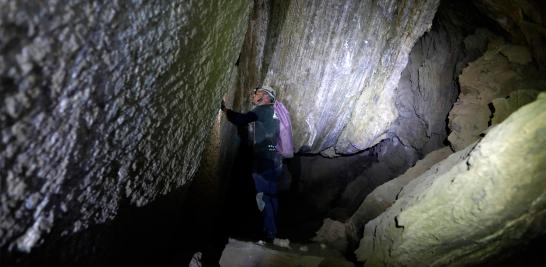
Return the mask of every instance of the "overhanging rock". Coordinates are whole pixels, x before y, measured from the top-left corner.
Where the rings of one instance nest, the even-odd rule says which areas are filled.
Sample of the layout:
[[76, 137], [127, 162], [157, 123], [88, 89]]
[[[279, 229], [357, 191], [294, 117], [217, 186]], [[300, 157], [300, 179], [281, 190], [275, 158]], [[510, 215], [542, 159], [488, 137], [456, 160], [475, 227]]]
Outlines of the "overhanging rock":
[[430, 27], [439, 2], [438, 0], [413, 1], [365, 1], [347, 0], [345, 1], [291, 1], [286, 11], [286, 18], [278, 32], [278, 38], [271, 52], [266, 51], [264, 57], [272, 59], [267, 67], [263, 83], [271, 85], [277, 89], [279, 96], [288, 107], [292, 115], [292, 120], [294, 127], [294, 140], [296, 149], [316, 153], [329, 148], [340, 154], [353, 153], [371, 147], [385, 138], [387, 131], [398, 115], [395, 106], [394, 91], [408, 59], [408, 55], [416, 40]]
[[228, 85], [242, 44], [251, 2], [247, 1], [165, 1], [161, 2], [139, 1], [76, 1], [46, 1], [30, 4], [24, 1], [0, 1], [0, 248], [9, 247], [29, 252], [52, 228], [63, 237], [81, 231], [92, 225], [105, 222], [115, 217], [122, 200], [140, 207], [188, 183], [197, 170], [205, 142], [218, 110], [218, 104]]

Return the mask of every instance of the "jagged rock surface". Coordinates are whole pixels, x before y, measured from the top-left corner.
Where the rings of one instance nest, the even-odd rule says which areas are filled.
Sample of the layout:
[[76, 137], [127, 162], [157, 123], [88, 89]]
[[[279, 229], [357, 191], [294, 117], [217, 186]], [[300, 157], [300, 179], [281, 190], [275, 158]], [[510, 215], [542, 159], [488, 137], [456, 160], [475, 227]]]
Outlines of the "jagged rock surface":
[[247, 48], [242, 60], [250, 69], [242, 85], [270, 84], [277, 89], [279, 97], [291, 112], [296, 150], [315, 153], [328, 149], [329, 155], [354, 153], [373, 146], [386, 137], [387, 131], [398, 115], [395, 108], [394, 91], [411, 49], [418, 37], [430, 28], [439, 0], [415, 1], [361, 1], [348, 0], [340, 2], [291, 1], [287, 4], [265, 5], [272, 11], [258, 13], [248, 38], [256, 45]]
[[492, 108], [494, 112], [490, 121], [491, 125], [495, 125], [500, 123], [506, 119], [509, 115], [521, 107], [525, 105], [534, 101], [540, 92], [535, 90], [518, 90], [513, 92], [505, 98], [497, 98], [492, 101]]
[[[509, 97], [510, 93], [517, 90], [526, 90], [543, 91], [546, 87], [546, 81], [543, 75], [530, 60], [530, 54], [526, 46], [518, 46], [507, 43], [498, 37], [490, 36], [489, 48], [485, 54], [465, 68], [459, 78], [461, 90], [458, 100], [449, 114], [449, 127], [452, 131], [448, 138], [452, 146], [456, 151], [462, 149], [477, 140], [483, 132], [491, 125], [490, 118], [494, 116], [490, 104], [494, 106], [492, 101], [498, 98]], [[520, 102], [518, 97], [519, 106], [524, 104], [524, 98]]]
[[356, 253], [360, 261], [364, 261], [371, 266], [461, 266], [476, 265], [493, 260], [497, 257], [507, 253], [509, 249], [523, 245], [530, 239], [546, 232], [546, 226], [544, 222], [546, 206], [546, 169], [543, 165], [546, 159], [546, 94], [542, 93], [536, 101], [519, 109], [503, 122], [491, 129], [483, 139], [439, 163], [404, 187], [397, 202], [383, 214], [366, 224], [364, 236]]
[[424, 158], [420, 160], [403, 174], [375, 188], [365, 199], [353, 215], [343, 223], [329, 218], [325, 219], [321, 227], [317, 232], [313, 240], [317, 242], [325, 243], [330, 247], [334, 248], [340, 251], [345, 251], [352, 246], [356, 245], [361, 237], [366, 223], [380, 215], [395, 202], [398, 194], [406, 184], [426, 171], [433, 165], [449, 156], [452, 152], [448, 146], [432, 152]]
[[487, 16], [493, 20], [510, 38], [513, 43], [530, 47], [533, 57], [543, 71], [546, 69], [546, 50], [543, 48], [546, 47], [546, 2], [539, 0], [527, 0], [507, 1], [485, 0], [473, 0], [474, 4]]
[[0, 246], [28, 251], [39, 242], [42, 236], [53, 228], [63, 235], [78, 232], [93, 224], [105, 222], [115, 217], [121, 200], [140, 206], [187, 183], [196, 172], [207, 136], [218, 110], [218, 102], [230, 83], [231, 73], [242, 44], [250, 4], [245, 1], [217, 1], [213, 3], [176, 1], [158, 3], [119, 1], [101, 3], [76, 0], [67, 2], [51, 1], [29, 3], [22, 1], [0, 1], [0, 180]]
[[342, 222], [326, 218], [323, 222], [321, 228], [317, 231], [315, 236], [313, 237], [312, 241], [320, 243], [325, 244], [329, 247], [333, 248], [343, 253], [346, 251], [349, 245], [349, 239], [347, 236], [348, 229], [346, 224]]
[[399, 115], [389, 132], [398, 137], [403, 144], [413, 149], [420, 157], [443, 146], [443, 143], [447, 136], [446, 127], [446, 118], [457, 98], [459, 89], [456, 80], [465, 65], [474, 60], [485, 51], [486, 41], [481, 30], [474, 31], [480, 24], [477, 13], [468, 2], [463, 1], [449, 2], [445, 1], [439, 8], [431, 30], [423, 35], [416, 43], [411, 51], [407, 66], [402, 73], [398, 86], [395, 92], [396, 106]]
[[[300, 166], [293, 172], [299, 174], [301, 196], [314, 205], [307, 205], [306, 211], [322, 216], [326, 216], [314, 210], [329, 210], [328, 217], [344, 221], [354, 213], [367, 195], [378, 186], [402, 173], [424, 155], [442, 146], [447, 136], [445, 119], [454, 102], [458, 93], [458, 86], [455, 80], [467, 63], [478, 58], [486, 49], [489, 32], [482, 29], [475, 30], [481, 25], [477, 10], [470, 9], [469, 2], [444, 2], [439, 8], [430, 31], [426, 33], [417, 41], [410, 54], [408, 63], [403, 72], [395, 92], [396, 106], [399, 116], [388, 131], [386, 139], [362, 153], [348, 157], [340, 157], [331, 159], [307, 157], [297, 160]], [[335, 151], [329, 149], [320, 154], [327, 156], [335, 156]], [[354, 160], [362, 160], [350, 166], [343, 164]], [[340, 171], [327, 170], [330, 168], [342, 169]]]
[[348, 221], [351, 225], [349, 229], [355, 230], [353, 233], [348, 233], [350, 237], [358, 237], [362, 236], [363, 226], [369, 221], [377, 217], [393, 204], [396, 200], [398, 195], [404, 186], [414, 179], [416, 178], [429, 169], [435, 164], [449, 156], [452, 152], [450, 148], [447, 147], [431, 152], [424, 158], [416, 163], [413, 167], [409, 169], [403, 174], [381, 185], [369, 194], [366, 197], [358, 209]]
[[447, 136], [445, 119], [456, 99], [458, 92], [458, 86], [454, 79], [461, 73], [463, 67], [469, 62], [479, 57], [486, 49], [488, 32], [476, 28], [480, 23], [477, 10], [469, 9], [468, 2], [444, 2], [439, 8], [431, 30], [423, 35], [416, 43], [410, 54], [408, 63], [402, 74], [400, 81], [395, 91], [396, 106], [399, 116], [388, 131], [388, 138], [368, 151], [377, 158], [377, 162], [369, 161], [369, 166], [365, 169], [349, 183], [329, 217], [339, 220], [344, 220], [353, 214], [367, 195], [376, 187], [401, 174], [426, 154], [443, 146]]

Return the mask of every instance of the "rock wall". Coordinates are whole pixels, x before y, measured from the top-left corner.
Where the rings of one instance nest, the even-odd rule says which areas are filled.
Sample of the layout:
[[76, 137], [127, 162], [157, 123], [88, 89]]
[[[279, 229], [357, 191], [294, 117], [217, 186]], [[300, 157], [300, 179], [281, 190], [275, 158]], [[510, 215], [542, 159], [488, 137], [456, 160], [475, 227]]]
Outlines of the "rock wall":
[[379, 186], [369, 194], [366, 197], [355, 213], [347, 221], [347, 226], [350, 231], [347, 235], [353, 239], [358, 240], [362, 237], [362, 233], [364, 229], [364, 225], [369, 221], [377, 217], [392, 205], [398, 197], [398, 195], [408, 183], [430, 169], [433, 165], [446, 158], [452, 153], [451, 149], [447, 147], [431, 152], [424, 158], [416, 163], [416, 164], [401, 175]]
[[[400, 175], [426, 154], [443, 146], [447, 135], [446, 118], [457, 97], [459, 87], [456, 81], [464, 66], [481, 55], [486, 50], [487, 40], [476, 28], [482, 25], [483, 21], [478, 12], [469, 1], [459, 1], [455, 2], [443, 2], [439, 8], [431, 29], [418, 39], [410, 53], [408, 63], [402, 74], [394, 94], [398, 116], [387, 132], [386, 139], [364, 152], [367, 156], [362, 158], [365, 162], [353, 165], [350, 169], [358, 172], [349, 178], [341, 173], [335, 173], [327, 178], [328, 172], [320, 172], [323, 180], [327, 179], [336, 181], [337, 186], [324, 187], [330, 189], [330, 195], [336, 195], [337, 199], [333, 202], [327, 203], [331, 206], [328, 216], [337, 220], [345, 220], [355, 212], [366, 196], [378, 186]], [[308, 161], [302, 163], [302, 169], [319, 169], [326, 164], [315, 164]], [[315, 180], [311, 170], [308, 175], [301, 178], [305, 182]], [[323, 195], [311, 189], [303, 190], [316, 199], [316, 195]], [[344, 186], [344, 190], [339, 194], [339, 186]], [[321, 198], [323, 203], [328, 198]]]
[[539, 0], [527, 0], [505, 1], [483, 0], [474, 0], [473, 3], [503, 31], [503, 35], [507, 37], [512, 43], [529, 47], [534, 60], [542, 71], [546, 70], [546, 50], [543, 48], [546, 47], [546, 2]]
[[331, 156], [354, 153], [371, 147], [387, 137], [386, 133], [398, 115], [395, 108], [394, 91], [414, 43], [430, 26], [439, 2], [435, 0], [419, 1], [357, 1], [349, 0], [332, 2], [299, 0], [276, 2], [270, 5], [266, 0], [257, 2], [267, 8], [257, 13], [246, 39], [253, 44], [242, 57], [241, 62], [247, 62], [250, 71], [244, 85], [252, 86], [263, 83], [272, 85], [291, 113], [294, 127], [294, 140], [297, 151], [319, 153]]
[[233, 72], [242, 44], [251, 3], [247, 1], [221, 1], [203, 2], [167, 1], [159, 3], [146, 1], [118, 1], [101, 3], [94, 1], [43, 1], [39, 3], [0, 1], [0, 156], [0, 247], [29, 251], [40, 242], [43, 235], [54, 229], [63, 236], [81, 231], [94, 224], [100, 224], [116, 217], [120, 202], [125, 200], [136, 206], [146, 205], [158, 197], [188, 183], [198, 168], [204, 146], [218, 111], [218, 104], [234, 76]]
[[402, 188], [412, 180], [426, 171], [433, 165], [444, 159], [453, 152], [448, 146], [432, 152], [424, 158], [420, 160], [403, 174], [387, 182], [382, 184], [369, 193], [353, 215], [344, 222], [333, 220], [328, 218], [324, 220], [323, 224], [317, 232], [313, 240], [314, 241], [323, 243], [344, 253], [348, 250], [354, 250], [357, 246], [363, 234], [365, 224], [378, 216], [391, 206], [396, 200]]
[[[461, 90], [459, 97], [449, 115], [449, 127], [451, 131], [448, 139], [455, 151], [462, 149], [480, 138], [489, 126], [493, 125], [492, 118], [496, 116], [494, 123], [500, 122], [502, 117], [506, 116], [521, 106], [532, 101], [539, 92], [546, 89], [546, 80], [543, 74], [532, 61], [531, 53], [527, 47], [508, 43], [501, 38], [485, 31], [484, 35], [488, 40], [488, 51], [478, 59], [472, 62], [463, 71], [459, 78]], [[506, 102], [505, 98], [510, 99], [510, 104]]]
[[401, 79], [395, 92], [396, 100], [396, 106], [399, 115], [389, 133], [398, 137], [404, 145], [412, 149], [421, 157], [432, 151], [442, 147], [447, 136], [446, 118], [457, 98], [459, 91], [457, 79], [462, 70], [470, 61], [474, 60], [485, 51], [486, 43], [481, 32], [475, 30], [484, 23], [478, 12], [469, 1], [446, 1], [441, 4], [431, 30], [425, 34], [417, 41], [410, 54], [408, 64], [402, 73]]
[[546, 152], [543, 148], [546, 144], [546, 94], [542, 93], [536, 101], [519, 109], [500, 124], [491, 129], [484, 138], [442, 161], [404, 187], [397, 200], [392, 207], [365, 226], [364, 236], [356, 253], [360, 260], [371, 266], [463, 266], [476, 265], [495, 260], [500, 256], [507, 255], [510, 249], [525, 245], [527, 241], [546, 232], [545, 218], [546, 202], [546, 170], [543, 165], [546, 160]]

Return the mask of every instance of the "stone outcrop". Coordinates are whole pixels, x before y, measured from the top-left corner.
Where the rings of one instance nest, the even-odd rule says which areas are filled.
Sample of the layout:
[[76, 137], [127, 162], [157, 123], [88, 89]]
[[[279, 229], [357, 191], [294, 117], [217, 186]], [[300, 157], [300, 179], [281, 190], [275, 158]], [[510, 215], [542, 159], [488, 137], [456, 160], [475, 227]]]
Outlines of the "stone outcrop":
[[364, 226], [367, 222], [377, 217], [394, 203], [403, 187], [429, 169], [435, 164], [449, 156], [452, 152], [450, 148], [445, 147], [443, 148], [429, 153], [426, 157], [419, 161], [412, 167], [403, 174], [381, 185], [369, 194], [366, 197], [358, 209], [347, 222], [354, 232], [347, 234], [351, 237], [361, 237]]
[[51, 228], [63, 235], [68, 235], [115, 218], [122, 200], [138, 206], [142, 206], [167, 193], [188, 183], [198, 168], [204, 146], [218, 111], [218, 103], [231, 82], [233, 69], [242, 45], [250, 5], [249, 1], [222, 1], [206, 2], [169, 1], [164, 3], [117, 1], [100, 3], [93, 1], [44, 1], [32, 4], [21, 1], [0, 1], [0, 246], [29, 252]]
[[498, 25], [510, 39], [513, 43], [530, 47], [531, 53], [535, 61], [543, 71], [546, 69], [546, 50], [543, 48], [546, 47], [546, 2], [539, 0], [496, 1], [494, 0], [473, 0], [474, 4], [487, 16], [492, 19], [494, 23]]
[[[536, 98], [540, 91], [534, 90], [516, 90], [506, 97], [493, 99], [490, 107], [493, 112], [490, 122], [491, 125], [495, 125], [500, 123], [506, 119], [509, 115], [521, 107], [529, 103], [533, 102]], [[546, 91], [546, 82], [543, 88]]]
[[494, 260], [500, 256], [508, 254], [509, 249], [524, 245], [530, 239], [546, 232], [544, 222], [546, 206], [546, 170], [543, 165], [546, 159], [546, 94], [542, 93], [536, 101], [521, 108], [501, 123], [490, 130], [484, 138], [437, 164], [404, 187], [397, 200], [388, 210], [375, 219], [366, 224], [364, 236], [356, 253], [359, 260], [371, 266], [462, 266], [475, 265]]
[[419, 176], [426, 171], [433, 165], [449, 156], [452, 152], [450, 148], [444, 146], [444, 148], [431, 152], [424, 158], [420, 160], [403, 174], [375, 188], [372, 192], [368, 194], [360, 206], [352, 216], [343, 223], [329, 218], [325, 219], [321, 227], [316, 234], [312, 241], [324, 243], [331, 247], [343, 252], [357, 244], [362, 236], [365, 224], [369, 221], [377, 217], [393, 204], [403, 187], [415, 178]]
[[[490, 35], [489, 48], [485, 54], [465, 68], [459, 78], [461, 90], [458, 100], [449, 114], [449, 127], [452, 131], [448, 138], [452, 146], [456, 151], [462, 149], [477, 140], [491, 124], [491, 117], [494, 117], [495, 107], [494, 99], [509, 97], [511, 93], [518, 90], [543, 91], [546, 87], [546, 81], [543, 74], [538, 70], [532, 62], [529, 50], [524, 46], [519, 46], [507, 43], [500, 38]], [[518, 104], [510, 104], [516, 108], [530, 101], [529, 96], [533, 94], [524, 94], [528, 97], [519, 97], [520, 93], [515, 93], [511, 101]], [[502, 109], [500, 100], [496, 100], [496, 104], [499, 108], [499, 112], [503, 112]]]
[[[340, 185], [345, 187], [328, 216], [334, 219], [344, 221], [354, 213], [367, 195], [378, 186], [400, 175], [426, 154], [444, 146], [444, 142], [447, 137], [446, 118], [457, 97], [459, 88], [455, 80], [467, 64], [482, 55], [487, 46], [487, 37], [492, 35], [489, 31], [477, 28], [481, 21], [478, 13], [469, 2], [459, 1], [455, 2], [443, 2], [439, 8], [431, 29], [418, 40], [411, 51], [408, 63], [403, 72], [395, 92], [396, 109], [399, 115], [387, 132], [387, 138], [372, 148], [361, 154], [368, 154], [362, 158], [368, 164], [356, 164], [349, 169], [358, 172], [349, 179], [341, 172], [326, 178], [336, 181], [336, 186], [323, 186], [332, 190], [329, 195], [337, 196]], [[328, 200], [316, 191], [314, 187], [303, 191], [315, 198], [318, 203]], [[302, 168], [321, 169], [324, 164], [314, 164], [308, 161], [306, 165], [302, 164]], [[322, 171], [322, 178], [329, 173]], [[304, 182], [313, 178], [303, 177]]]
[[354, 180], [347, 184], [337, 202], [337, 206], [331, 210], [329, 215], [334, 218], [344, 220], [350, 217], [358, 208], [366, 196], [379, 186], [403, 173], [405, 169], [409, 168], [418, 160], [418, 156], [412, 148], [403, 144], [398, 138], [394, 137], [383, 141], [379, 144], [373, 147], [370, 151], [375, 158], [370, 159], [367, 163], [369, 164]]
[[343, 253], [346, 251], [349, 246], [349, 239], [347, 235], [348, 229], [347, 230], [348, 225], [339, 221], [334, 220], [327, 218], [323, 222], [321, 228], [317, 231], [315, 236], [313, 237], [312, 241], [324, 244], [331, 248], [333, 248]]
[[456, 100], [459, 90], [456, 79], [460, 74], [463, 67], [480, 56], [485, 50], [487, 42], [486, 37], [488, 33], [475, 28], [480, 26], [480, 19], [477, 10], [473, 9], [471, 4], [466, 1], [445, 1], [440, 6], [430, 31], [426, 33], [417, 41], [410, 54], [407, 66], [402, 73], [399, 83], [395, 92], [396, 106], [399, 116], [388, 132], [398, 137], [403, 144], [413, 149], [420, 157], [443, 146], [447, 136], [445, 119]]
[[279, 97], [291, 112], [296, 151], [316, 153], [328, 150], [326, 154], [331, 155], [355, 153], [375, 145], [387, 137], [386, 132], [398, 116], [395, 106], [395, 89], [407, 61], [409, 53], [415, 41], [430, 28], [439, 0], [413, 1], [364, 1], [347, 0], [339, 2], [293, 1], [276, 4], [259, 3], [270, 11], [257, 12], [246, 39], [255, 44], [244, 51], [241, 60], [249, 70], [242, 82], [243, 86], [253, 86], [263, 83], [271, 85], [277, 89]]

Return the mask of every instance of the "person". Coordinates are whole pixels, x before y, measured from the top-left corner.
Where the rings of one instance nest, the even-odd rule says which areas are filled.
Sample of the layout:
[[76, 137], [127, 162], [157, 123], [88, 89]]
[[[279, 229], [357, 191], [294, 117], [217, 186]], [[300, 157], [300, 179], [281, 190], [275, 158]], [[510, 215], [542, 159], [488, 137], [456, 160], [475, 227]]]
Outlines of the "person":
[[225, 107], [223, 100], [220, 108], [226, 114], [228, 121], [235, 125], [240, 126], [249, 125], [249, 135], [253, 140], [253, 153], [252, 176], [254, 181], [256, 192], [256, 199], [258, 208], [262, 214], [265, 237], [268, 241], [273, 241], [277, 235], [276, 216], [278, 208], [277, 189], [277, 179], [282, 172], [282, 161], [281, 156], [277, 153], [276, 148], [279, 131], [279, 122], [275, 115], [274, 108], [274, 103], [276, 99], [276, 95], [274, 89], [269, 86], [262, 86], [255, 89], [251, 95], [251, 101], [254, 106], [252, 110], [246, 113], [239, 113]]

